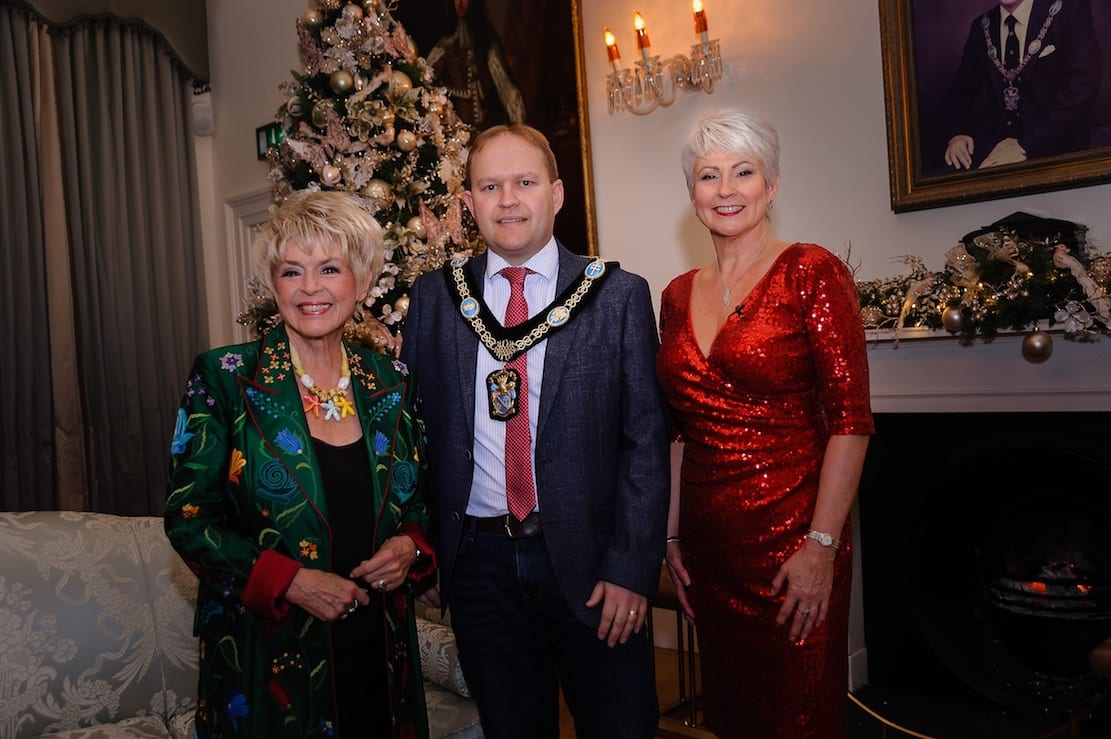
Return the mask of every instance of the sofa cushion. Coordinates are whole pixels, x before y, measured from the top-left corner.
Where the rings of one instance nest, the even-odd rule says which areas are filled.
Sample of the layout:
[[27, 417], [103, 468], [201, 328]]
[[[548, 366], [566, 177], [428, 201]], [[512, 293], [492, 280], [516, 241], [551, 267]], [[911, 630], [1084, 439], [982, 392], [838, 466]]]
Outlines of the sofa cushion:
[[42, 735], [42, 739], [171, 739], [161, 719], [154, 717], [140, 717], [123, 720], [115, 724], [101, 725], [46, 734]]
[[159, 517], [122, 517], [91, 513], [61, 512], [0, 513], [0, 697], [0, 736], [12, 739], [110, 724], [132, 716], [165, 725], [173, 717], [193, 714], [197, 667], [196, 642], [191, 633], [196, 581], [169, 546]]
[[451, 627], [417, 618], [416, 623], [421, 661], [421, 667], [425, 680], [436, 684], [463, 697], [469, 697], [470, 693], [462, 672], [458, 657], [458, 651]]
[[463, 697], [430, 681], [426, 680], [424, 684], [429, 721], [430, 735], [433, 739], [440, 737], [450, 737], [450, 739], [477, 739], [484, 736], [478, 717], [478, 712], [474, 701]]

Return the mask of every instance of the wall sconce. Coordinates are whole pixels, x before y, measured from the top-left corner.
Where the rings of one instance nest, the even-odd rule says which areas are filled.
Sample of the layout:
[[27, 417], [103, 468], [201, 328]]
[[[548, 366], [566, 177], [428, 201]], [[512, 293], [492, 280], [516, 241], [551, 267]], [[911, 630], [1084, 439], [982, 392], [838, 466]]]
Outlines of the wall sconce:
[[634, 11], [634, 27], [637, 46], [642, 58], [635, 61], [633, 69], [622, 69], [615, 36], [609, 28], [604, 28], [604, 38], [608, 57], [612, 70], [607, 76], [608, 110], [610, 115], [619, 110], [641, 115], [647, 114], [659, 107], [667, 107], [673, 103], [680, 88], [690, 91], [700, 90], [712, 94], [715, 81], [722, 79], [723, 71], [719, 41], [709, 39], [707, 18], [701, 0], [693, 0], [692, 7], [695, 29], [700, 41], [692, 46], [689, 58], [681, 54], [664, 60], [650, 53], [651, 46], [644, 19], [638, 11]]

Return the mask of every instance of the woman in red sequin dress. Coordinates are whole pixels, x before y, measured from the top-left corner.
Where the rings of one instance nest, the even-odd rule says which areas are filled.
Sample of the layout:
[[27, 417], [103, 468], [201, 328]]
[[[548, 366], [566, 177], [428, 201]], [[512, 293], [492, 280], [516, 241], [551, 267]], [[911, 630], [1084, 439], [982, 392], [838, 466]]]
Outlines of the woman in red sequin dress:
[[818, 245], [777, 241], [769, 234], [768, 213], [779, 186], [778, 139], [773, 128], [753, 116], [725, 111], [701, 120], [682, 151], [694, 211], [713, 237], [715, 261], [675, 278], [663, 294], [658, 373], [684, 443], [681, 483], [669, 517], [667, 563], [687, 616], [697, 624], [701, 651], [705, 723], [721, 737], [834, 739], [847, 735], [847, 643], [851, 566], [847, 522], [872, 428], [864, 334], [852, 275], [841, 260]]

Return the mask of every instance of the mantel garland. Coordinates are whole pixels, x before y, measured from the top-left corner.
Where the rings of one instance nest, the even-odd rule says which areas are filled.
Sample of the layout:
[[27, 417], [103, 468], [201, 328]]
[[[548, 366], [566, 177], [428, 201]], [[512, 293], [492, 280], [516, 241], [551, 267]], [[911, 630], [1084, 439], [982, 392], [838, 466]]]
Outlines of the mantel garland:
[[1091, 342], [1101, 334], [1111, 336], [1111, 254], [1088, 252], [1083, 236], [1085, 229], [1079, 227], [1072, 234], [1024, 235], [1004, 221], [969, 235], [947, 252], [944, 270], [929, 272], [920, 256], [906, 256], [897, 258], [912, 269], [908, 275], [856, 282], [864, 323], [868, 329], [892, 329], [897, 344], [903, 328], [920, 327], [949, 330], [966, 346], [978, 337], [989, 342], [1002, 330], [1026, 331], [1042, 325], [1061, 327], [1067, 339]]

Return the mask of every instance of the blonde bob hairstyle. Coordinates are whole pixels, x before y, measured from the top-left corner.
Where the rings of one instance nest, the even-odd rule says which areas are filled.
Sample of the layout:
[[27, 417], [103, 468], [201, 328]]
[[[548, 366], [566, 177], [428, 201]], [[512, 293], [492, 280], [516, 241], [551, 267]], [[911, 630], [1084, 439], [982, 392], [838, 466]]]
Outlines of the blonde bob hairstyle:
[[694, 173], [694, 161], [713, 153], [727, 153], [753, 159], [760, 169], [769, 188], [779, 178], [779, 161], [780, 147], [777, 133], [771, 125], [759, 117], [734, 110], [722, 110], [702, 118], [688, 137], [680, 152], [681, 162], [689, 192], [693, 197]]
[[338, 257], [352, 269], [359, 290], [366, 290], [382, 271], [384, 260], [383, 229], [354, 195], [338, 191], [314, 191], [302, 190], [291, 193], [273, 213], [254, 241], [252, 248], [252, 277], [273, 296], [274, 292], [273, 270], [285, 260], [289, 246], [296, 246], [311, 255], [321, 251], [326, 255]]

